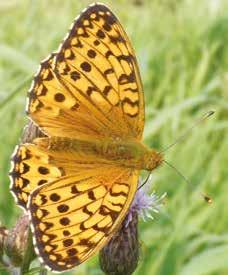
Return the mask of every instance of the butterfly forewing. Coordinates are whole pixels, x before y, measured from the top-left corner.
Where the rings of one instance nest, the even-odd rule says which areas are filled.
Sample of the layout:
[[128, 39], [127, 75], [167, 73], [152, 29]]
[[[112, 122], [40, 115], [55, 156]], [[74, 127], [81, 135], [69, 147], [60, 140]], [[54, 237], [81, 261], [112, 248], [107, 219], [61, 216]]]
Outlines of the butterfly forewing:
[[53, 61], [54, 55], [51, 56], [42, 62], [38, 73], [35, 78], [30, 91], [27, 111], [31, 118], [38, 124], [41, 129], [49, 135], [56, 136], [75, 137], [80, 138], [95, 137], [95, 138], [107, 135], [108, 130], [111, 126], [105, 117], [101, 113], [96, 110], [90, 102], [84, 101], [82, 105], [80, 102], [81, 98], [70, 91], [63, 86], [61, 84], [53, 71]]
[[[57, 78], [57, 83], [49, 83], [50, 90], [40, 96], [40, 100], [44, 103], [47, 96], [49, 104], [50, 115], [53, 116], [52, 106], [58, 105], [63, 107], [58, 115], [58, 117], [66, 121], [79, 119], [70, 127], [72, 133], [74, 130], [74, 124], [77, 132], [82, 125], [81, 131], [87, 134], [86, 127], [91, 128], [104, 136], [113, 136], [141, 138], [144, 125], [144, 106], [141, 81], [137, 66], [136, 58], [131, 46], [128, 38], [118, 20], [108, 8], [103, 5], [93, 5], [80, 15], [80, 16], [74, 23], [67, 37], [64, 41], [58, 52], [54, 57], [54, 63], [52, 67], [55, 75], [53, 81]], [[53, 72], [47, 74], [50, 79]], [[47, 128], [54, 128], [49, 123]], [[33, 88], [32, 94], [36, 93]], [[37, 115], [40, 120], [41, 114]], [[44, 117], [50, 116], [46, 113]], [[45, 103], [43, 108], [47, 107]], [[63, 113], [64, 109], [67, 114]], [[43, 63], [43, 67], [47, 66]], [[58, 89], [54, 89], [57, 85]]]
[[53, 182], [40, 187], [33, 192], [30, 198], [29, 206], [37, 251], [42, 260], [47, 266], [53, 270], [58, 271], [69, 269], [81, 263], [91, 256], [103, 246], [117, 229], [130, 205], [136, 189], [138, 177], [138, 173], [129, 170], [119, 169], [111, 170], [101, 166], [103, 173], [96, 170], [89, 171], [88, 175], [84, 173], [69, 177], [67, 176]]
[[[70, 33], [61, 47], [58, 54], [52, 54], [46, 60], [42, 62], [39, 70], [34, 79], [30, 92], [27, 110], [29, 115], [43, 131], [52, 136], [61, 136], [82, 139], [88, 139], [117, 136], [122, 138], [131, 136], [140, 138], [142, 134], [144, 123], [144, 112], [142, 88], [136, 60], [128, 38], [116, 17], [112, 13], [108, 8], [102, 5], [95, 5], [88, 8], [74, 23]], [[18, 198], [21, 188], [24, 188], [26, 184], [16, 185], [14, 192]], [[133, 109], [138, 111], [130, 115], [125, 112], [131, 105], [130, 101], [135, 102], [131, 104]], [[85, 64], [87, 60], [94, 71], [86, 73]], [[75, 68], [74, 72], [67, 70], [61, 71], [63, 66]], [[93, 82], [97, 91], [96, 91], [86, 84]], [[26, 185], [29, 190], [33, 190], [36, 184], [29, 186], [27, 181]], [[113, 102], [118, 98], [118, 104]], [[15, 175], [20, 179], [20, 173]], [[23, 195], [24, 199], [29, 193]], [[19, 200], [22, 200], [22, 193]], [[24, 183], [28, 179], [23, 179]], [[102, 31], [105, 36], [101, 35]], [[76, 46], [72, 45], [76, 42]], [[14, 178], [14, 174], [10, 177]]]

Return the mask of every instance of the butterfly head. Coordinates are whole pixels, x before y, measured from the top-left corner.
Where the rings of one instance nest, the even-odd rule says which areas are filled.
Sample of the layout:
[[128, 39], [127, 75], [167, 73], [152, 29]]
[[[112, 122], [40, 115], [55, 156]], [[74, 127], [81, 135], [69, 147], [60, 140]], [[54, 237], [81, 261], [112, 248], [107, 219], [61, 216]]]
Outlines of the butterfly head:
[[144, 162], [145, 164], [145, 170], [151, 171], [160, 165], [163, 161], [163, 155], [159, 152], [156, 151], [152, 149], [147, 153], [149, 154], [146, 154]]

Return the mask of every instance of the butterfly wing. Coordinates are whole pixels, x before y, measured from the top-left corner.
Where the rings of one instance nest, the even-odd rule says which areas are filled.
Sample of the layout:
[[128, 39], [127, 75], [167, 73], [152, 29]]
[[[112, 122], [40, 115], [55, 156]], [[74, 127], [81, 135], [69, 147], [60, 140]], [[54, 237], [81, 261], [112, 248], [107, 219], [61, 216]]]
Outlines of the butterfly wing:
[[114, 167], [114, 170], [107, 169], [107, 167], [102, 167], [102, 173], [96, 169], [89, 170], [88, 173], [79, 173], [75, 175], [63, 177], [55, 181], [39, 187], [31, 194], [29, 201], [28, 207], [31, 219], [35, 245], [37, 254], [40, 256], [42, 262], [52, 270], [59, 271], [70, 269], [86, 260], [104, 246], [118, 228], [124, 218], [136, 191], [138, 176], [138, 172], [120, 168]]
[[142, 87], [136, 58], [128, 38], [117, 18], [107, 7], [101, 4], [95, 4], [86, 9], [74, 22], [70, 31], [57, 53], [52, 55], [42, 63], [39, 71], [33, 82], [29, 97], [28, 112], [31, 118], [48, 134], [56, 136], [80, 137], [93, 136], [95, 137], [106, 136], [132, 137], [141, 139], [144, 125], [144, 107]]
[[57, 178], [62, 176], [64, 172], [62, 168], [50, 163], [50, 155], [46, 152], [41, 150], [36, 146], [32, 144], [25, 144], [16, 147], [11, 159], [11, 170], [9, 174], [11, 179], [11, 185], [10, 189], [16, 200], [18, 205], [25, 209], [27, 204], [29, 195], [33, 190], [39, 186], [47, 183], [56, 179]]
[[11, 169], [10, 173], [11, 183], [11, 190], [19, 206], [26, 209], [29, 196], [36, 188], [44, 184], [46, 184], [66, 175], [70, 176], [76, 173], [88, 173], [89, 170], [97, 170], [98, 173], [102, 173], [102, 168], [104, 165], [108, 166], [110, 170], [115, 170], [115, 163], [105, 159], [100, 158], [94, 154], [68, 150], [67, 151], [59, 150], [60, 151], [53, 150], [43, 147], [42, 148], [34, 144], [23, 144], [16, 147], [11, 159]]
[[56, 136], [84, 138], [91, 137], [98, 138], [110, 134], [111, 130], [111, 124], [102, 113], [96, 110], [91, 102], [83, 101], [73, 93], [64, 87], [58, 80], [56, 75], [53, 71], [53, 61], [55, 54], [53, 54], [41, 63], [39, 71], [35, 77], [30, 90], [27, 106], [27, 112], [30, 117], [46, 134]]

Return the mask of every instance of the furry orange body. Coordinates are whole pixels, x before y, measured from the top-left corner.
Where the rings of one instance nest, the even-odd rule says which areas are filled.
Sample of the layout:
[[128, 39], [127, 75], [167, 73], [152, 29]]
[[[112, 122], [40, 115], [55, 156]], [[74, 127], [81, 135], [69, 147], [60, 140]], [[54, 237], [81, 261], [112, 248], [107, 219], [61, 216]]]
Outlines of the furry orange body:
[[74, 154], [81, 154], [89, 156], [94, 156], [99, 163], [99, 158], [104, 159], [108, 161], [113, 165], [136, 169], [139, 170], [146, 170], [151, 171], [161, 164], [163, 159], [162, 155], [154, 150], [147, 147], [139, 141], [135, 140], [122, 140], [119, 138], [108, 139], [108, 138], [96, 140], [80, 140], [68, 138], [60, 137], [51, 137], [47, 138], [40, 138], [35, 140], [36, 144], [46, 149], [56, 151], [70, 151]]

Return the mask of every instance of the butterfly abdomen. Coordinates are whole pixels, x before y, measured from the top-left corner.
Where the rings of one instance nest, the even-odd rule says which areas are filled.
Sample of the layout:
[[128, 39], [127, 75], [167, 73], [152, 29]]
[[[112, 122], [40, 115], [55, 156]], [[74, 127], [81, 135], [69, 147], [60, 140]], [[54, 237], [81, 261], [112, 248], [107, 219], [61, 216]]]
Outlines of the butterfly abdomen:
[[152, 170], [158, 166], [162, 161], [162, 156], [155, 151], [148, 148], [140, 142], [133, 140], [111, 139], [107, 138], [94, 140], [84, 140], [74, 139], [63, 137], [51, 137], [47, 138], [39, 138], [34, 141], [37, 145], [50, 151], [69, 152], [73, 153], [76, 156], [81, 154], [89, 156], [93, 156], [97, 159], [104, 159], [108, 161], [112, 164], [114, 164], [130, 168], [141, 170], [141, 169], [148, 170]]

